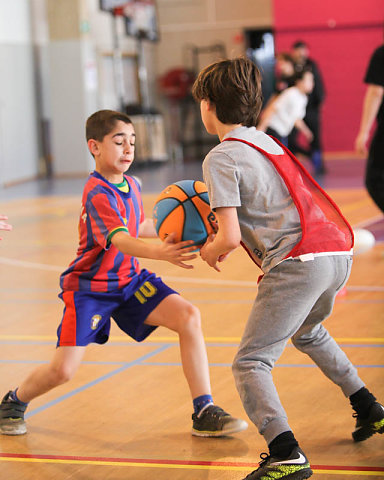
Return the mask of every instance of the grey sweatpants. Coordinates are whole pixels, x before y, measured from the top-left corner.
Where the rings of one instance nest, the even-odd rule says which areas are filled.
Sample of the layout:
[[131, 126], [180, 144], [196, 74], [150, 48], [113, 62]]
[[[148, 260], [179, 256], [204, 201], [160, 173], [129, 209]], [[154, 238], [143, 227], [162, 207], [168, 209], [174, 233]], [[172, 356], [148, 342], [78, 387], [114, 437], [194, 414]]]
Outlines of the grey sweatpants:
[[233, 371], [237, 387], [245, 409], [249, 417], [269, 444], [278, 435], [290, 429], [286, 413], [282, 406], [271, 375], [272, 368], [281, 355], [290, 337], [297, 349], [309, 355], [327, 377], [340, 386], [345, 396], [350, 396], [364, 386], [354, 367], [345, 354], [321, 323], [331, 313], [337, 292], [343, 287], [349, 276], [352, 264], [352, 256], [316, 256], [314, 260], [303, 262], [297, 259], [284, 261], [265, 275], [259, 285], [258, 294], [249, 317], [233, 366]]

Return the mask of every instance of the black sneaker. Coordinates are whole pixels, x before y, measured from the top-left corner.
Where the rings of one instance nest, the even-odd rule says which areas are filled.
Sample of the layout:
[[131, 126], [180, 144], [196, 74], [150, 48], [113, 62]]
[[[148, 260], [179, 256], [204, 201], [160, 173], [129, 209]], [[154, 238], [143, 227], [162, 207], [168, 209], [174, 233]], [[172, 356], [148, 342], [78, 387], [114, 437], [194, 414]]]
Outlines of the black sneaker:
[[11, 390], [4, 397], [0, 405], [0, 433], [7, 435], [21, 435], [26, 433], [27, 431], [26, 425], [24, 421], [24, 413], [27, 406], [15, 401], [10, 398]]
[[300, 480], [309, 478], [313, 474], [308, 460], [303, 452], [299, 447], [295, 447], [291, 454], [287, 459], [281, 459], [272, 457], [265, 453], [260, 454], [262, 461], [258, 469], [248, 475], [244, 480], [254, 480], [258, 479], [262, 480], [267, 479], [282, 479], [286, 478], [290, 480]]
[[369, 412], [369, 416], [366, 418], [362, 418], [356, 413], [352, 415], [357, 418], [356, 425], [354, 432], [352, 432], [352, 436], [355, 442], [363, 441], [370, 437], [375, 433], [384, 434], [384, 406], [377, 402], [375, 402], [372, 406]]
[[202, 409], [202, 411], [198, 414], [194, 413], [192, 416], [193, 423], [192, 432], [193, 435], [203, 437], [217, 437], [224, 436], [245, 430], [248, 426], [247, 422], [233, 417], [218, 406], [212, 404]]

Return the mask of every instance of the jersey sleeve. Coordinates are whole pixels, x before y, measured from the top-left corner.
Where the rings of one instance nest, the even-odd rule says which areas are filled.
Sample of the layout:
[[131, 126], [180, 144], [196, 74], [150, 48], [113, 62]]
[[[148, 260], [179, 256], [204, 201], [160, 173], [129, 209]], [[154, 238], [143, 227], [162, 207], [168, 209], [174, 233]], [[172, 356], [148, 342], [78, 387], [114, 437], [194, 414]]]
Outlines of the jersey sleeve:
[[207, 186], [210, 203], [212, 209], [220, 207], [234, 207], [241, 206], [240, 193], [238, 183], [239, 175], [238, 168], [235, 161], [231, 157], [224, 153], [218, 152], [211, 152], [206, 158], [203, 163], [203, 171], [204, 181]]
[[364, 83], [376, 85], [384, 87], [384, 45], [375, 50], [370, 60], [369, 65], [364, 79]]
[[143, 204], [141, 196], [140, 197], [140, 215], [139, 224], [143, 223], [145, 219], [145, 215], [144, 211]]
[[119, 209], [117, 199], [113, 192], [105, 188], [98, 189], [98, 190], [95, 194], [87, 198], [86, 207], [88, 217], [89, 215], [92, 232], [93, 240], [103, 248], [108, 249], [110, 245], [110, 241], [113, 235], [119, 231], [129, 232], [126, 225], [126, 219], [124, 219]]

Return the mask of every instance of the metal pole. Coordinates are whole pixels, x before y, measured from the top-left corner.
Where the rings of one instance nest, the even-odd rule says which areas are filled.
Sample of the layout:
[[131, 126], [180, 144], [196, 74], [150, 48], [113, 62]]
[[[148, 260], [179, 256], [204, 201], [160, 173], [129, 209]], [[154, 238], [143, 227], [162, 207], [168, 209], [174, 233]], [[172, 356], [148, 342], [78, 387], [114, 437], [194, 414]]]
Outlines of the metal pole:
[[115, 86], [117, 96], [119, 104], [120, 111], [125, 112], [125, 93], [124, 76], [122, 54], [120, 47], [118, 32], [117, 27], [117, 15], [112, 11], [113, 20], [112, 24], [113, 40], [113, 66]]

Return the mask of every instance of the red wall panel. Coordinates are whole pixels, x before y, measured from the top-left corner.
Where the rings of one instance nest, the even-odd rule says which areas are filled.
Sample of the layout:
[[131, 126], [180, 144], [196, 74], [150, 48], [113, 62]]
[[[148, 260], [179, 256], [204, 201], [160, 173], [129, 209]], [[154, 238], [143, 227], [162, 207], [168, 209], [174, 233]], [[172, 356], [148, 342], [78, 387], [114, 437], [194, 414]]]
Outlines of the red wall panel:
[[296, 40], [304, 40], [309, 45], [311, 57], [317, 61], [323, 75], [326, 91], [326, 98], [322, 111], [324, 151], [351, 151], [359, 125], [365, 87], [363, 79], [368, 62], [373, 50], [383, 42], [384, 0], [332, 0], [288, 0], [274, 0], [275, 35], [276, 51], [287, 51]]

